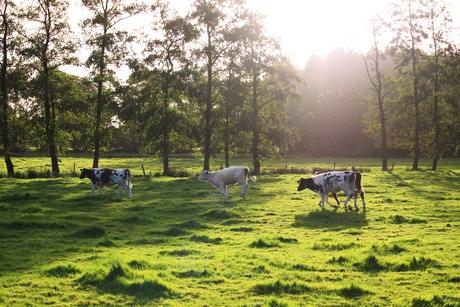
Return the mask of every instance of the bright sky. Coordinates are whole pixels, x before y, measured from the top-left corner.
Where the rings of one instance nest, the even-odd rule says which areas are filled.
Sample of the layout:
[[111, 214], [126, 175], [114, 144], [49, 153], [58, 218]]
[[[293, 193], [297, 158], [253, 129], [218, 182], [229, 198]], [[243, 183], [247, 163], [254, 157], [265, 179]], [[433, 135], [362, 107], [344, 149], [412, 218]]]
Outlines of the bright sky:
[[[371, 36], [366, 23], [377, 13], [387, 11], [386, 6], [395, 0], [246, 0], [247, 7], [264, 15], [267, 29], [270, 34], [280, 40], [283, 52], [290, 57], [293, 63], [300, 68], [304, 67], [309, 58], [313, 54], [324, 56], [333, 49], [340, 47], [346, 50], [352, 50], [366, 52], [370, 48]], [[444, 0], [447, 4], [455, 24], [460, 25], [460, 0]], [[190, 11], [190, 6], [193, 0], [169, 0], [173, 7], [177, 9], [180, 14], [185, 14]], [[460, 28], [458, 28], [456, 37], [460, 40]], [[143, 1], [151, 4], [154, 0], [144, 0]], [[74, 6], [76, 0], [71, 0]]]
[[366, 23], [375, 13], [384, 8], [388, 1], [384, 0], [377, 1], [373, 0], [288, 0], [276, 1], [254, 0], [247, 0], [248, 6], [266, 16], [266, 24], [267, 30], [281, 41], [283, 50], [291, 59], [295, 65], [302, 67], [312, 54], [324, 56], [330, 51], [338, 47], [346, 49], [359, 49], [367, 50], [369, 46], [369, 33], [366, 27]]
[[[365, 52], [370, 49], [371, 37], [367, 25], [371, 17], [380, 12], [385, 12], [386, 8], [393, 0], [246, 0], [248, 7], [265, 15], [266, 26], [269, 33], [280, 40], [284, 53], [290, 57], [294, 64], [300, 68], [304, 66], [312, 54], [324, 56], [333, 49], [340, 47], [346, 50], [353, 50]], [[444, 0], [450, 6], [451, 16], [456, 24], [460, 24], [460, 0]], [[189, 8], [191, 0], [170, 0], [174, 7], [182, 13]]]

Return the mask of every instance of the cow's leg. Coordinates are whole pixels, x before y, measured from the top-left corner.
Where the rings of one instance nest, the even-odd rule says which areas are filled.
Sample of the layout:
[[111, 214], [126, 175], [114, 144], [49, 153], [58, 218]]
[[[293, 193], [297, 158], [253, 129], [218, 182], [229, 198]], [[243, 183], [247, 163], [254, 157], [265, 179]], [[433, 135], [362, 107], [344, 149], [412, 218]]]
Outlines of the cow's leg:
[[363, 206], [363, 210], [367, 209], [366, 208], [366, 205], [364, 195], [364, 191], [360, 190], [359, 193], [362, 200]]
[[96, 187], [96, 185], [94, 184], [92, 184], [92, 188], [90, 194], [90, 195], [94, 195], [93, 194]]
[[321, 193], [319, 193], [319, 194], [321, 198], [320, 203], [322, 210], [324, 210], [324, 207], [325, 195]]
[[354, 200], [354, 204], [355, 210], [357, 210], [358, 212], [359, 209], [357, 205], [357, 191], [355, 190], [353, 194]]
[[337, 208], [337, 206], [332, 204], [333, 203], [330, 203], [328, 199], [328, 195], [326, 192], [324, 195], [324, 199], [326, 203], [330, 205], [331, 207], [336, 208]]
[[98, 187], [100, 195], [104, 195], [104, 193], [102, 189], [103, 189], [103, 186], [100, 186]]
[[338, 206], [340, 205], [340, 202], [339, 201], [336, 193], [332, 193], [333, 196], [336, 201]]
[[245, 198], [245, 195], [249, 185], [248, 186], [247, 182], [244, 181], [241, 183], [242, 187], [241, 194], [241, 198]]
[[349, 193], [351, 194], [348, 194], [346, 199], [344, 203], [344, 209], [347, 210], [347, 205], [349, 201], [353, 195], [353, 193]]
[[132, 195], [131, 188], [129, 185], [130, 184], [125, 184], [125, 188], [128, 194], [128, 198], [132, 199]]
[[233, 197], [229, 195], [227, 193], [227, 186], [225, 184], [221, 184], [220, 186], [220, 190], [221, 194], [225, 196], [228, 200], [229, 199]]
[[117, 198], [120, 197], [121, 194], [123, 190], [123, 186], [122, 185], [118, 185], [118, 191]]

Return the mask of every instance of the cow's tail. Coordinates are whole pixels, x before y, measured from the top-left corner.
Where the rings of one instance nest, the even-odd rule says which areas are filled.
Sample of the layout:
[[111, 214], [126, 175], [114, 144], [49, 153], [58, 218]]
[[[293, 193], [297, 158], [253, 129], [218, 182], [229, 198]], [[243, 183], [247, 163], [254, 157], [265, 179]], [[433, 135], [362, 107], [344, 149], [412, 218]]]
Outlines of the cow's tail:
[[351, 172], [351, 174], [348, 181], [349, 185], [351, 191], [355, 191], [356, 189], [355, 190], [356, 178], [356, 174], [355, 172]]
[[245, 169], [246, 177], [249, 178], [254, 182], [258, 181], [257, 180], [257, 177], [255, 176], [251, 176], [250, 173], [249, 168], [246, 167]]
[[129, 188], [132, 188], [133, 186], [133, 182], [132, 182], [133, 180], [132, 175], [129, 169], [124, 170], [126, 171], [126, 174]]

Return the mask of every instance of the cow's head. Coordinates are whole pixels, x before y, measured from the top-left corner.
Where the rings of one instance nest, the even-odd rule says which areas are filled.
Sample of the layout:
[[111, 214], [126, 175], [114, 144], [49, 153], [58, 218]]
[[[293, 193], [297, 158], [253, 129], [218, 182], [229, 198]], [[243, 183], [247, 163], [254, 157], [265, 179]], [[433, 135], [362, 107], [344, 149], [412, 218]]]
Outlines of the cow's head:
[[210, 173], [208, 170], [204, 170], [200, 176], [199, 175], [198, 180], [207, 180], [209, 176], [209, 172]]
[[315, 190], [315, 186], [314, 182], [312, 178], [304, 179], [306, 178], [302, 178], [298, 181], [297, 182], [299, 185], [297, 190], [300, 191], [307, 189], [314, 190]]
[[85, 178], [89, 178], [89, 176], [88, 176], [91, 171], [91, 170], [84, 168], [79, 170], [81, 171], [81, 173], [79, 177], [81, 179]]
[[79, 177], [81, 179], [87, 178], [91, 180], [94, 184], [95, 180], [95, 175], [93, 170], [92, 169], [88, 169], [84, 168], [82, 170], [81, 168], [81, 173]]

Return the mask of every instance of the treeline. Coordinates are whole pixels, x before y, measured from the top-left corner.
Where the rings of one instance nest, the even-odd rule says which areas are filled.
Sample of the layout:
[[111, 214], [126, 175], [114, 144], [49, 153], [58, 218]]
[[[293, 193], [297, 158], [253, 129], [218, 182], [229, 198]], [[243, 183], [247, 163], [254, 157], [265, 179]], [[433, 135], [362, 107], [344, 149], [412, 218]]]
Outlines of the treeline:
[[[455, 33], [446, 6], [440, 1], [403, 0], [395, 3], [384, 16], [376, 16], [368, 25], [374, 38], [365, 54], [337, 49], [325, 57], [312, 56], [303, 70], [296, 69], [283, 54], [278, 41], [267, 33], [262, 16], [248, 9], [243, 1], [221, 0], [194, 0], [186, 15], [180, 15], [164, 0], [146, 3], [117, 0], [81, 0], [78, 8], [85, 17], [76, 28], [69, 25], [69, 3], [64, 0], [43, 0], [15, 1], [1, 0], [1, 11], [1, 139], [8, 175], [14, 177], [13, 152], [44, 151], [50, 155], [53, 175], [59, 175], [59, 156], [69, 151], [94, 152], [93, 167], [97, 167], [101, 151], [139, 152], [160, 155], [163, 161], [163, 174], [169, 175], [169, 154], [202, 150], [204, 157], [203, 169], [209, 169], [210, 158], [215, 155], [224, 155], [227, 166], [231, 157], [246, 154], [252, 155], [254, 173], [258, 175], [263, 158], [295, 154], [315, 156], [382, 156], [382, 171], [387, 169], [387, 158], [391, 155], [410, 155], [414, 158], [413, 169], [417, 170], [419, 157], [433, 157], [433, 170], [442, 156], [457, 155], [460, 142], [459, 73], [460, 53], [451, 38]], [[85, 76], [69, 74], [69, 67], [84, 68]], [[123, 81], [117, 73], [123, 67], [129, 67], [129, 73]], [[143, 31], [133, 26], [140, 20], [149, 20]]]

